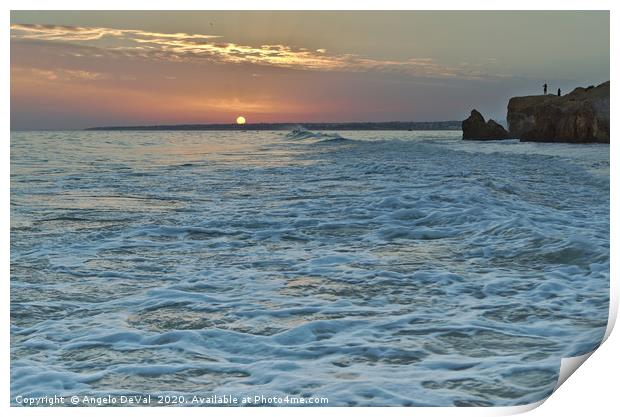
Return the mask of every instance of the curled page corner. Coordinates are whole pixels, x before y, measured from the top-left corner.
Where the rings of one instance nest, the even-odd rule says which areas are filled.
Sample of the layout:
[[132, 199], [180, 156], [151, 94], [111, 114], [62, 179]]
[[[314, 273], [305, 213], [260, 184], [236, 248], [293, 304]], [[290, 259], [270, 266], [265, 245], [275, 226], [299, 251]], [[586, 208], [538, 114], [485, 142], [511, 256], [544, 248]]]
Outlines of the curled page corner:
[[618, 297], [617, 286], [614, 282], [614, 280], [610, 280], [610, 287], [609, 310], [609, 315], [606, 330], [601, 344], [605, 342], [611, 333], [614, 327], [617, 318], [618, 306]]
[[562, 358], [561, 361], [559, 373], [558, 380], [554, 389], [554, 393], [585, 361], [594, 353], [594, 349], [593, 351], [586, 353], [586, 354], [574, 357]]
[[[555, 392], [579, 367], [597, 350], [595, 349], [590, 352], [579, 356], [564, 358], [561, 359], [559, 374], [557, 382], [553, 392]], [[599, 346], [605, 342], [614, 328], [617, 316], [618, 300], [615, 291], [610, 289], [609, 314], [606, 330]]]
[[516, 406], [502, 407], [503, 409], [496, 415], [513, 415], [522, 414], [533, 410], [544, 403], [547, 400], [545, 399], [528, 404]]
[[[592, 351], [583, 355], [574, 357], [562, 358], [561, 361], [558, 379], [553, 391], [554, 392], [590, 357], [595, 352]], [[513, 415], [525, 413], [534, 410], [551, 397], [549, 396], [541, 400], [533, 403], [518, 406], [498, 407], [496, 415]]]

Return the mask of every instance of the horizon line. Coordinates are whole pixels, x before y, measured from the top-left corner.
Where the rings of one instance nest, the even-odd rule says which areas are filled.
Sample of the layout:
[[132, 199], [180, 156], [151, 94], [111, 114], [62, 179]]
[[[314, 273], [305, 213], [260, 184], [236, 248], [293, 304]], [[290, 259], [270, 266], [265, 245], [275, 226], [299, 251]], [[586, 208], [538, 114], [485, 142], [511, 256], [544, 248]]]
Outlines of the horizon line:
[[386, 121], [349, 121], [327, 122], [260, 122], [239, 124], [237, 123], [185, 123], [167, 124], [114, 125], [104, 126], [96, 126], [80, 129], [79, 130], [118, 129], [158, 129], [165, 130], [166, 128], [179, 129], [184, 127], [191, 128], [220, 128], [246, 130], [252, 130], [257, 127], [265, 128], [266, 127], [292, 127], [317, 126], [328, 126], [332, 128], [346, 128], [347, 126], [362, 125], [373, 125], [376, 127], [382, 125], [411, 125], [438, 124], [449, 124], [460, 123], [463, 121], [454, 119], [452, 120], [414, 121], [402, 121], [398, 120]]

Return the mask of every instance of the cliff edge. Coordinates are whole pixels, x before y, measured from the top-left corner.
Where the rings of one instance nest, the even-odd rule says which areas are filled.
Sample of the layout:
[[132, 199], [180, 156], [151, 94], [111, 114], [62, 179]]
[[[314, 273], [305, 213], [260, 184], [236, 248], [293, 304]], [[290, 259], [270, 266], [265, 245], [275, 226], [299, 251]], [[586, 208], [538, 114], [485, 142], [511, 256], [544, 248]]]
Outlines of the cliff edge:
[[594, 143], [610, 143], [610, 82], [608, 81], [595, 87], [577, 88], [563, 97], [552, 95], [516, 97], [510, 99], [508, 106], [507, 120], [511, 136], [526, 141], [553, 142]]

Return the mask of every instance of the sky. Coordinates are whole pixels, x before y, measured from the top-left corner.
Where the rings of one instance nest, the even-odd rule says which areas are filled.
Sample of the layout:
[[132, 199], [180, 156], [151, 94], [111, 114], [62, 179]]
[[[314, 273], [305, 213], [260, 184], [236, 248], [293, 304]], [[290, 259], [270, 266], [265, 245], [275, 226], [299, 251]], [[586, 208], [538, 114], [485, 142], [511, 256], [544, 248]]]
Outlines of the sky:
[[473, 108], [497, 120], [504, 120], [509, 97], [541, 93], [545, 82], [554, 93], [560, 87], [565, 94], [578, 86], [595, 85], [610, 79], [608, 11], [331, 11], [327, 12], [219, 11], [12, 11], [11, 16], [11, 126], [12, 130], [78, 129], [97, 126], [202, 123], [233, 123], [238, 116], [244, 116], [248, 123], [273, 122], [424, 121], [463, 120]]

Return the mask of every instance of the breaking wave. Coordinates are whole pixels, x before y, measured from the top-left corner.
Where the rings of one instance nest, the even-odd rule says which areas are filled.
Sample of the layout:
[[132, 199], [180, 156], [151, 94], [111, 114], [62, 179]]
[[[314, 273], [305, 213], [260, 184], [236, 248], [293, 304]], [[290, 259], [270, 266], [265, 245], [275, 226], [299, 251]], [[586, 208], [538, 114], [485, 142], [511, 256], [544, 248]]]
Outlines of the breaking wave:
[[286, 134], [287, 138], [296, 140], [313, 139], [318, 139], [324, 141], [340, 141], [347, 140], [337, 133], [330, 133], [314, 132], [307, 130], [302, 127], [297, 127], [299, 128], [295, 128]]
[[325, 396], [331, 405], [399, 406], [512, 405], [529, 403], [548, 397], [555, 385], [561, 358], [585, 353], [600, 344], [607, 322], [609, 295], [609, 146], [511, 143], [462, 143], [459, 132], [347, 132], [347, 146], [316, 146], [320, 141], [345, 140], [338, 135], [296, 129], [285, 136], [277, 132], [37, 132], [11, 133], [11, 395], [170, 393]]

